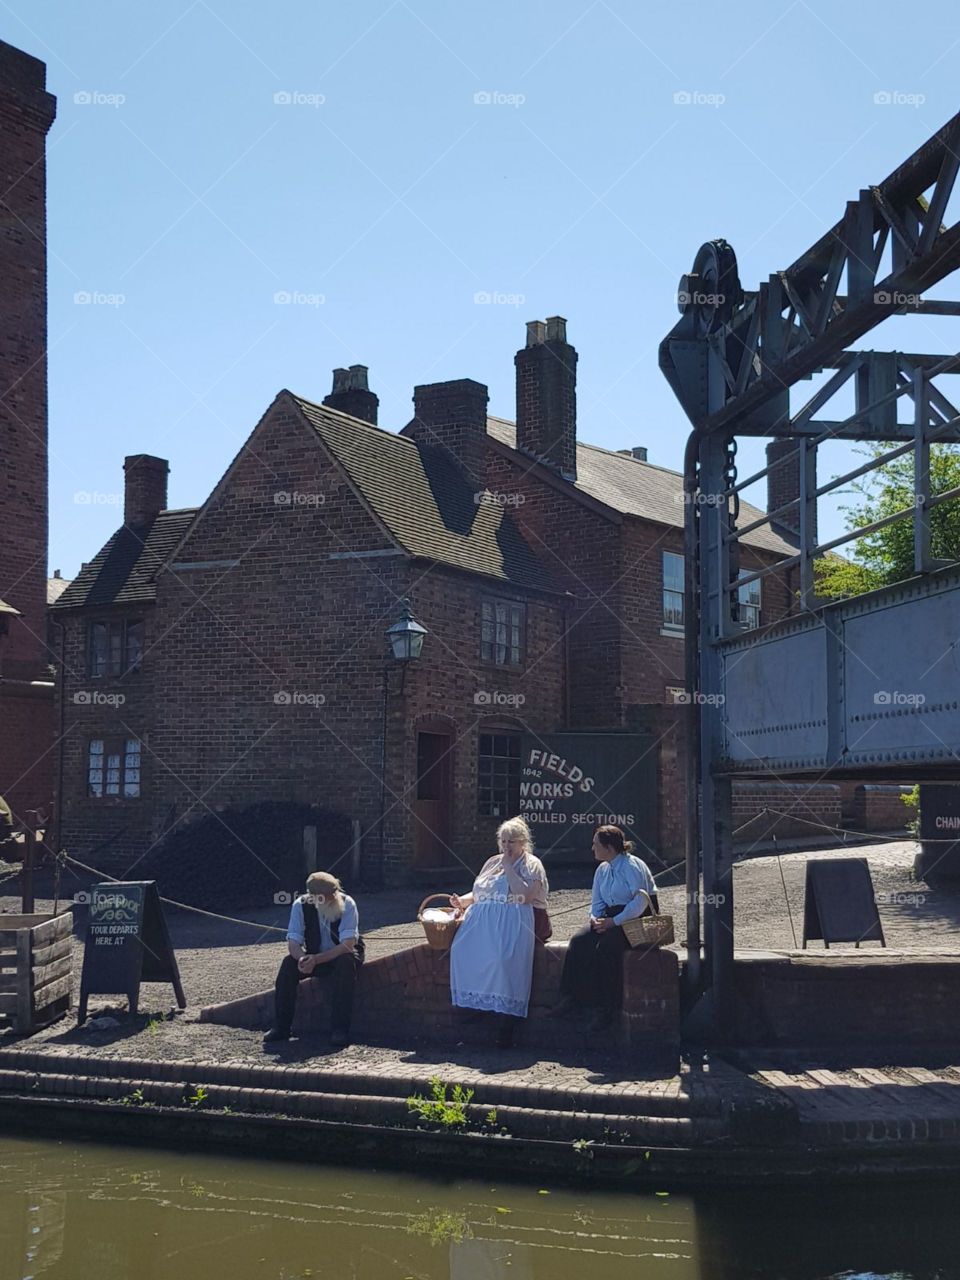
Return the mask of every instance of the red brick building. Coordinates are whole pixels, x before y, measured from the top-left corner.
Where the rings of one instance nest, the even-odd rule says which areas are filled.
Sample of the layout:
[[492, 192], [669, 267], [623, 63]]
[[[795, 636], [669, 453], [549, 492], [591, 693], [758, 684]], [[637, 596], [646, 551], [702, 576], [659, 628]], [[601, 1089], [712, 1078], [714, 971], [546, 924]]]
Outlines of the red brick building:
[[47, 428], [45, 138], [55, 116], [55, 99], [45, 91], [45, 64], [0, 41], [0, 401], [0, 790], [20, 822], [30, 821], [30, 809], [50, 809], [53, 796], [54, 732], [54, 689], [46, 637], [47, 549]]
[[[673, 692], [682, 686], [682, 477], [646, 461], [643, 450], [614, 453], [576, 439], [576, 355], [560, 318], [528, 325], [527, 344], [516, 354], [517, 424], [487, 416], [487, 388], [469, 379], [414, 388], [414, 419], [398, 433], [377, 426], [377, 403], [363, 367], [335, 371], [333, 391], [321, 405], [281, 391], [201, 508], [166, 510], [167, 462], [140, 454], [125, 459], [125, 523], [60, 596], [52, 611], [65, 628], [62, 842], [80, 858], [96, 849], [95, 865], [126, 870], [168, 832], [209, 813], [262, 800], [288, 800], [337, 810], [360, 824], [362, 866], [391, 880], [444, 865], [476, 865], [489, 854], [498, 821], [532, 803], [524, 769], [532, 743], [565, 787], [574, 774], [553, 743], [645, 758], [635, 781], [610, 778], [610, 794], [591, 778], [598, 813], [626, 788], [632, 829], [653, 860], [675, 861], [682, 842], [681, 750]], [[427, 632], [420, 659], [401, 670], [387, 655], [386, 629], [401, 615], [404, 600]], [[743, 593], [743, 621], [760, 626], [788, 612], [793, 584], [769, 577], [761, 595]], [[748, 540], [744, 563], [759, 564], [791, 548], [790, 534], [758, 530]], [[566, 834], [536, 828], [545, 854], [572, 847]]]

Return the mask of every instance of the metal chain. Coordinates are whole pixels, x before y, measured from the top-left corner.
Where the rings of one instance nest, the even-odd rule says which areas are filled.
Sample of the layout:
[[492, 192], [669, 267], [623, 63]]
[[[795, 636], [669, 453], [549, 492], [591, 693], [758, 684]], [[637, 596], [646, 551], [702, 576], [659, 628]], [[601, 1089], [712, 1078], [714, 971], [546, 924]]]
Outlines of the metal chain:
[[[739, 596], [737, 586], [737, 580], [739, 576], [739, 543], [731, 543], [730, 583], [727, 606], [731, 622], [736, 623], [739, 615]], [[723, 475], [725, 488], [729, 490], [734, 489], [737, 481], [737, 471], [736, 458], [738, 445], [735, 436], [727, 441]], [[739, 492], [733, 492], [727, 503], [727, 520], [730, 533], [735, 530], [739, 517], [740, 509]]]
[[[735, 437], [731, 437], [727, 444], [724, 468], [724, 479], [725, 487], [731, 489], [735, 486], [737, 479], [736, 457], [738, 445]], [[735, 525], [739, 518], [740, 506], [739, 493], [735, 491], [732, 495], [732, 510], [728, 509], [732, 518], [731, 527]]]

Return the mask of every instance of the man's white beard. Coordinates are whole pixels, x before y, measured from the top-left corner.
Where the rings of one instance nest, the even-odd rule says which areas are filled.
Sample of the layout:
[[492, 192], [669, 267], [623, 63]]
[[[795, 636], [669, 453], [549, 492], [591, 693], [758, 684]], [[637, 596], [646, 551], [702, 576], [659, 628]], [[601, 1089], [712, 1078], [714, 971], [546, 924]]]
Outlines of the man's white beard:
[[315, 900], [315, 904], [319, 917], [329, 922], [333, 922], [340, 919], [343, 913], [343, 903], [340, 895], [337, 894], [332, 897], [328, 898], [324, 901]]

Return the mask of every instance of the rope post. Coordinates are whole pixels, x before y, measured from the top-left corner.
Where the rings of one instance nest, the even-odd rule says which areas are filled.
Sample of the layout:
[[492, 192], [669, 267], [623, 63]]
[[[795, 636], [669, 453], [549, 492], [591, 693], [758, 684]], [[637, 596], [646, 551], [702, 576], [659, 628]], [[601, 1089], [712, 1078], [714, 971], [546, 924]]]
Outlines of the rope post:
[[21, 910], [24, 915], [34, 914], [35, 908], [35, 903], [33, 883], [33, 873], [35, 862], [36, 847], [39, 840], [38, 830], [31, 825], [25, 829], [25, 839], [24, 852], [21, 875]]

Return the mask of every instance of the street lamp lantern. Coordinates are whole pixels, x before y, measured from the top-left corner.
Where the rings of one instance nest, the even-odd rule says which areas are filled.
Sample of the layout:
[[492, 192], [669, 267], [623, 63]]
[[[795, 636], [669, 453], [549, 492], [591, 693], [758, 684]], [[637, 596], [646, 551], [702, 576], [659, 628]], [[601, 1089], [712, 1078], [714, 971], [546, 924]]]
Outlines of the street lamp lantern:
[[394, 659], [403, 663], [419, 659], [427, 632], [425, 628], [414, 619], [408, 603], [405, 599], [400, 619], [386, 630]]

